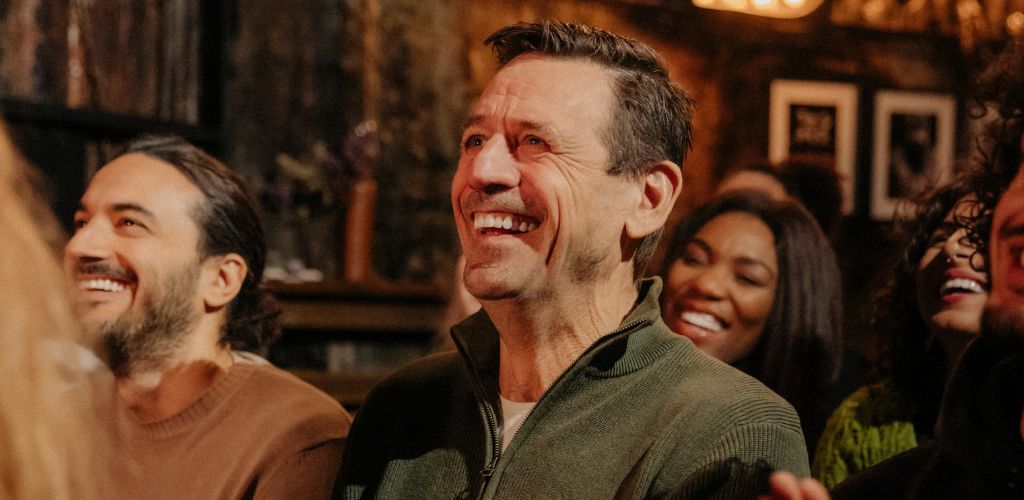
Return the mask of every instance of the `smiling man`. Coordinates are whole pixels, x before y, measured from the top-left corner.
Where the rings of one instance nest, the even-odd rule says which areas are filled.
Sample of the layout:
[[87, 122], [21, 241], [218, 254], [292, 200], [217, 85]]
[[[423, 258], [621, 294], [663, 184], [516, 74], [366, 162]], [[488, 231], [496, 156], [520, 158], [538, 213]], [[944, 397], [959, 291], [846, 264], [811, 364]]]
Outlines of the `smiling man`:
[[265, 244], [254, 206], [241, 181], [223, 164], [180, 139], [152, 137], [128, 145], [127, 152], [100, 169], [90, 183], [75, 216], [76, 231], [64, 250], [67, 271], [77, 284], [76, 307], [82, 326], [114, 372], [115, 464], [114, 490], [123, 498], [212, 499], [263, 498], [322, 498], [328, 496], [340, 459], [350, 418], [335, 401], [294, 377], [273, 367], [256, 354], [277, 331], [272, 301], [259, 287], [264, 262]]
[[452, 329], [458, 352], [430, 357], [394, 375], [371, 393], [354, 425], [336, 492], [341, 498], [646, 498], [677, 494], [687, 498], [748, 498], [760, 491], [769, 469], [782, 468], [806, 475], [807, 465], [799, 424], [792, 408], [754, 380], [696, 350], [690, 341], [674, 334], [661, 322], [658, 304], [660, 281], [639, 279], [682, 186], [681, 164], [690, 143], [692, 101], [669, 77], [655, 52], [638, 42], [587, 26], [549, 21], [505, 27], [488, 38], [502, 65], [470, 112], [462, 139], [462, 153], [452, 186], [453, 211], [466, 261], [464, 280], [467, 290], [482, 302], [483, 310]]

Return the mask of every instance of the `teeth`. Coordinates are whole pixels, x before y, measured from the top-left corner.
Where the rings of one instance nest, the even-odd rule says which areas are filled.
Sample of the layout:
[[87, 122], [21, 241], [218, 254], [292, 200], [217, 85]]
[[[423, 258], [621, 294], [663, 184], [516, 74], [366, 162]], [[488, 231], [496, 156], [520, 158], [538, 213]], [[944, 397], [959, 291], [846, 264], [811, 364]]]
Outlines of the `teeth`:
[[475, 230], [493, 228], [522, 233], [532, 231], [538, 227], [537, 223], [509, 214], [481, 214], [479, 213], [474, 215], [473, 226]]
[[78, 282], [79, 289], [86, 290], [97, 290], [111, 292], [119, 292], [124, 290], [125, 286], [118, 282], [108, 279], [93, 279], [89, 280], [83, 280]]
[[984, 290], [980, 283], [974, 280], [959, 278], [957, 279], [953, 279], [946, 281], [941, 287], [939, 292], [943, 294], [951, 290], [961, 290], [973, 293], [983, 293]]
[[714, 332], [720, 332], [723, 328], [722, 324], [713, 316], [709, 314], [689, 311], [681, 313], [682, 320], [690, 324]]

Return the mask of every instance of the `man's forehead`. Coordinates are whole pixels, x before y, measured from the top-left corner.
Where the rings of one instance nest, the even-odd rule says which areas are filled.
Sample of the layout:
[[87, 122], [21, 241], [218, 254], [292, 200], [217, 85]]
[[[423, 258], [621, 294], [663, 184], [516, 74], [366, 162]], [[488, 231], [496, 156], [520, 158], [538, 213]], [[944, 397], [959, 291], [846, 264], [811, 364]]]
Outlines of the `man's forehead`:
[[137, 153], [133, 153], [118, 157], [97, 171], [82, 198], [81, 205], [100, 204], [112, 208], [133, 205], [145, 207], [182, 205], [189, 207], [202, 198], [202, 192], [186, 176], [173, 166], [161, 160]]
[[490, 82], [475, 104], [468, 123], [473, 124], [485, 123], [489, 119], [498, 118], [533, 128], [539, 128], [544, 125], [550, 126], [568, 117], [595, 120], [607, 117], [613, 102], [613, 96], [610, 73], [603, 66], [581, 59], [567, 59], [528, 55], [524, 55], [515, 59], [500, 69]]

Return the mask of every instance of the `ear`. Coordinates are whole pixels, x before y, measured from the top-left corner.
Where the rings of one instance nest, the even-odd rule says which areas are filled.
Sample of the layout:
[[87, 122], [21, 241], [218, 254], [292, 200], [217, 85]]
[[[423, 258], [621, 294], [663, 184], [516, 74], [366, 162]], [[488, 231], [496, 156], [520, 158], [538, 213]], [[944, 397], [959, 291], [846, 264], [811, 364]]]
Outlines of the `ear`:
[[239, 255], [235, 253], [230, 253], [225, 255], [210, 257], [203, 265], [203, 276], [201, 284], [203, 301], [207, 309], [215, 309], [223, 307], [230, 303], [238, 294], [248, 273], [248, 267], [246, 261]]
[[638, 204], [633, 209], [633, 213], [628, 216], [625, 225], [626, 235], [633, 239], [638, 240], [662, 228], [667, 220], [681, 192], [683, 181], [680, 167], [671, 161], [663, 161], [653, 166], [638, 188], [642, 190]]

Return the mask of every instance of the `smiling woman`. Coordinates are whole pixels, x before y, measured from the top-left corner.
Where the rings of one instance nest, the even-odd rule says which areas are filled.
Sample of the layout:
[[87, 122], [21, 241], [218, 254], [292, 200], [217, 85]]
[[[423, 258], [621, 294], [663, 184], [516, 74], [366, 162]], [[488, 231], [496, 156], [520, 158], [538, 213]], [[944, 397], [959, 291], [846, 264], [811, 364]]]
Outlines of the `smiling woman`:
[[827, 393], [838, 374], [841, 340], [841, 286], [835, 256], [826, 238], [807, 211], [795, 203], [773, 201], [760, 192], [742, 191], [712, 201], [683, 218], [669, 247], [663, 275], [662, 316], [671, 329], [691, 339], [703, 351], [746, 372], [789, 401], [800, 415], [806, 442], [814, 444], [827, 416]]
[[845, 400], [830, 417], [815, 453], [812, 472], [828, 488], [834, 487], [848, 476], [932, 439], [942, 397], [948, 376], [969, 342], [980, 333], [982, 313], [989, 287], [983, 256], [968, 236], [969, 228], [991, 219], [991, 212], [974, 196], [979, 184], [987, 175], [968, 174], [947, 185], [924, 194], [916, 207], [916, 215], [902, 224], [903, 248], [891, 271], [889, 280], [878, 295], [873, 323], [883, 344], [883, 360], [875, 382], [856, 391]]

